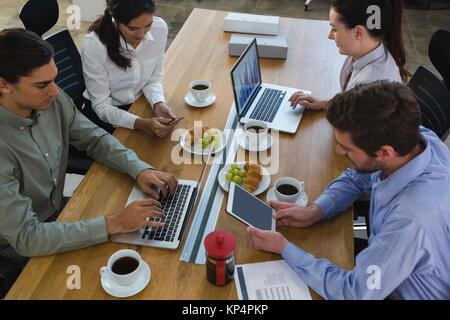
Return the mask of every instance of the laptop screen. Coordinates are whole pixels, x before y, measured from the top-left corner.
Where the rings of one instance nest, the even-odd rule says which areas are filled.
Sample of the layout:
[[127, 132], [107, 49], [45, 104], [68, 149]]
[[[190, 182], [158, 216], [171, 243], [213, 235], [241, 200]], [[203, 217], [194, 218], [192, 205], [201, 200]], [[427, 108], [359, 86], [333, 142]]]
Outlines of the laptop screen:
[[233, 83], [233, 87], [235, 98], [235, 102], [237, 105], [239, 116], [241, 116], [253, 94], [258, 88], [261, 83], [261, 78], [257, 50], [256, 40], [255, 38], [244, 52], [236, 63], [231, 72]]

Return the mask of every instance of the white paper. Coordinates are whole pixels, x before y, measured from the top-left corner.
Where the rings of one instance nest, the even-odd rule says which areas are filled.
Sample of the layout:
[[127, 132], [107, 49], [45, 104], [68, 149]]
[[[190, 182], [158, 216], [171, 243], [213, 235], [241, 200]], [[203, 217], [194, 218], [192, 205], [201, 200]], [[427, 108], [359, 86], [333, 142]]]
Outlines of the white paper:
[[289, 266], [283, 259], [276, 261], [272, 261], [259, 263], [236, 265], [235, 270], [235, 282], [239, 300], [311, 300], [311, 296], [307, 286]]

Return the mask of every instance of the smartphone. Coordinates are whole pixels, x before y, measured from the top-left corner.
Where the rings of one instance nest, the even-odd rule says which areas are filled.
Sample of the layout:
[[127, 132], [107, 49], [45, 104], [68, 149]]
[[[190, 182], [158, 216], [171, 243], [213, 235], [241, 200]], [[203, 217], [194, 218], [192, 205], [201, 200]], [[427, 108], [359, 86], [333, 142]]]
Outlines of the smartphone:
[[165, 125], [170, 126], [177, 123], [183, 119], [184, 119], [184, 116], [181, 117], [176, 119], [172, 121]]

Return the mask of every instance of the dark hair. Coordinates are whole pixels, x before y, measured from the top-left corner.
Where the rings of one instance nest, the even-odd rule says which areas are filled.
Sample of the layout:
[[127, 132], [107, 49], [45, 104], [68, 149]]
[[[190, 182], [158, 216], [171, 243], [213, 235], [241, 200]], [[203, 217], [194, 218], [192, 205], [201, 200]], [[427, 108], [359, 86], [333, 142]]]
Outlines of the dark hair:
[[49, 63], [53, 57], [54, 53], [52, 46], [35, 33], [21, 28], [8, 28], [0, 31], [0, 77], [4, 78], [7, 82], [14, 84], [19, 82], [21, 77], [28, 76], [33, 70]]
[[[406, 83], [407, 79], [411, 74], [405, 69], [406, 55], [406, 51], [404, 45], [402, 33], [403, 0], [332, 0], [331, 7], [339, 14], [341, 22], [349, 28], [353, 28], [358, 25], [364, 26], [368, 31], [371, 36], [381, 39], [393, 57], [399, 69], [403, 82]], [[367, 28], [367, 21], [373, 13], [366, 10], [373, 5], [377, 5], [380, 9], [381, 28]]]
[[106, 0], [106, 8], [104, 14], [100, 17], [89, 27], [88, 31], [93, 31], [97, 33], [101, 41], [106, 45], [108, 54], [111, 60], [124, 70], [128, 67], [131, 67], [131, 60], [123, 55], [123, 54], [120, 42], [120, 30], [113, 24], [112, 17], [117, 23], [121, 23], [126, 25], [133, 19], [144, 13], [148, 13], [153, 14], [155, 11], [155, 4], [153, 0]]
[[337, 95], [326, 104], [327, 111], [326, 115], [328, 120], [336, 130], [349, 133], [353, 143], [371, 157], [375, 157], [375, 153], [384, 145], [391, 145], [400, 156], [408, 155], [422, 140], [419, 131], [419, 126], [421, 122], [421, 114], [416, 97], [411, 89], [399, 83], [383, 80], [361, 85]]

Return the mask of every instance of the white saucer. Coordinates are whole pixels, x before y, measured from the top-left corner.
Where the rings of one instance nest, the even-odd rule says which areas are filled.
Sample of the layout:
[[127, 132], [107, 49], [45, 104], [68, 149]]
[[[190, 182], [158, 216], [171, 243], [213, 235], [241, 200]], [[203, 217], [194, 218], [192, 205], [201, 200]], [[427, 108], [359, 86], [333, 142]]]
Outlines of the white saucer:
[[101, 276], [101, 283], [104, 290], [109, 294], [115, 297], [122, 298], [129, 297], [134, 295], [138, 293], [146, 287], [149, 282], [151, 277], [151, 273], [150, 268], [146, 262], [142, 260], [142, 269], [141, 273], [136, 281], [131, 285], [127, 286], [123, 286], [118, 284], [112, 279], [105, 276]]
[[267, 139], [266, 144], [262, 145], [257, 146], [259, 147], [254, 146], [250, 146], [248, 142], [248, 138], [243, 132], [239, 138], [239, 145], [243, 148], [249, 151], [255, 152], [259, 152], [264, 151], [268, 149], [272, 146], [273, 142], [273, 139], [271, 135], [269, 134], [266, 135], [268, 136]]
[[[256, 190], [251, 193], [254, 195], [258, 195], [262, 193], [269, 187], [271, 179], [270, 180], [270, 175], [267, 169], [266, 168], [261, 166], [262, 176], [262, 178]], [[227, 181], [225, 176], [228, 171], [231, 167], [231, 164], [226, 164], [221, 170], [218, 175], [218, 181], [220, 186], [227, 192], [228, 192], [230, 184], [230, 181]], [[240, 169], [243, 169], [245, 162], [238, 162], [237, 164]], [[244, 183], [240, 186], [244, 188]]]
[[[300, 206], [306, 207], [308, 203], [308, 197], [306, 193], [306, 192], [303, 191], [299, 196], [299, 197], [295, 203], [296, 204]], [[274, 187], [272, 187], [267, 193], [266, 197], [266, 201], [281, 201], [276, 198]]]
[[185, 97], [184, 99], [186, 103], [193, 107], [202, 108], [208, 106], [212, 104], [216, 101], [216, 97], [214, 93], [210, 93], [210, 94], [205, 101], [201, 102], [199, 102], [192, 96], [191, 92], [188, 92]]

